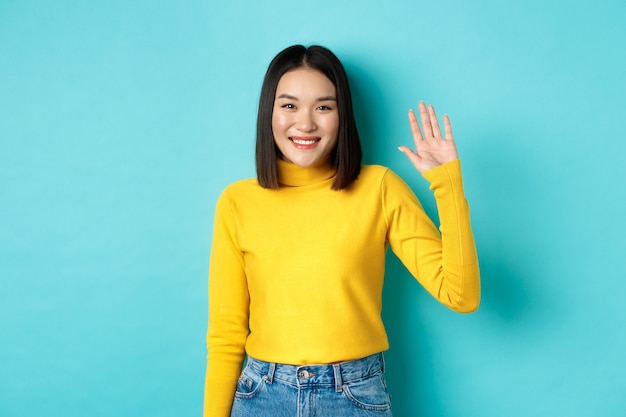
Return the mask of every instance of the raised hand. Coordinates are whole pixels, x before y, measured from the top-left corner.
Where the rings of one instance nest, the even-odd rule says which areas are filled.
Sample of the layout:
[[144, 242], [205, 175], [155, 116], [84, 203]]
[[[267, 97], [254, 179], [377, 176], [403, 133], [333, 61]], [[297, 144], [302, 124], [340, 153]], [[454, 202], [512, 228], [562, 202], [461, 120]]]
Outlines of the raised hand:
[[419, 102], [419, 113], [422, 126], [422, 131], [420, 129], [417, 118], [413, 110], [409, 110], [408, 116], [415, 145], [415, 152], [409, 146], [400, 146], [398, 149], [405, 154], [419, 172], [423, 173], [428, 170], [452, 161], [458, 158], [458, 155], [452, 132], [451, 125], [448, 116], [444, 114], [444, 130], [445, 136], [442, 137], [441, 132], [433, 105], [426, 106], [423, 102]]

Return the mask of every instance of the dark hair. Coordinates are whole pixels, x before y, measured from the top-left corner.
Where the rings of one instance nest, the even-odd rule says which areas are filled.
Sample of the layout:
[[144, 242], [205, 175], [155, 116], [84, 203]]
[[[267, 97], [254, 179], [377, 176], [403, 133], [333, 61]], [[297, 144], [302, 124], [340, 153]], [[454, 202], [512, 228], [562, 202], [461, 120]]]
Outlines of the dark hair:
[[272, 60], [265, 75], [260, 96], [257, 122], [256, 165], [258, 182], [263, 188], [279, 189], [277, 161], [281, 154], [274, 140], [272, 128], [272, 117], [276, 91], [280, 79], [287, 72], [300, 68], [310, 68], [321, 72], [333, 83], [337, 91], [337, 104], [339, 116], [339, 123], [337, 143], [330, 155], [331, 166], [336, 171], [336, 177], [331, 189], [336, 190], [346, 189], [358, 176], [361, 168], [362, 151], [353, 111], [351, 95], [348, 80], [343, 66], [337, 57], [328, 49], [320, 46], [310, 46], [294, 45], [283, 50]]

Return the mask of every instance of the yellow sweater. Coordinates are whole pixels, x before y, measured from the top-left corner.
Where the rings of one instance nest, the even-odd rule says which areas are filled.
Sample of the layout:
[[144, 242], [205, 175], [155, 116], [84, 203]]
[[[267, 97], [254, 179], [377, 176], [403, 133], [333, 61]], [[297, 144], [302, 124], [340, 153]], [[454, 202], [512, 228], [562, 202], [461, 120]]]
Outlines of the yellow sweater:
[[457, 160], [428, 171], [424, 174], [434, 191], [441, 224], [440, 233], [425, 213], [413, 192], [395, 173], [381, 166], [364, 166], [359, 177], [347, 190], [331, 191], [334, 174], [328, 164], [306, 169], [279, 160], [280, 190], [263, 189], [254, 179], [239, 181], [227, 187], [217, 202], [209, 274], [209, 296], [208, 361], [205, 390], [204, 417], [228, 417], [245, 354], [266, 361], [291, 364], [329, 363], [359, 358], [388, 349], [388, 343], [381, 317], [385, 253], [388, 245], [408, 269], [435, 298], [455, 311], [470, 312], [478, 307], [480, 290], [478, 263], [469, 220], [469, 210], [463, 191], [460, 162]]

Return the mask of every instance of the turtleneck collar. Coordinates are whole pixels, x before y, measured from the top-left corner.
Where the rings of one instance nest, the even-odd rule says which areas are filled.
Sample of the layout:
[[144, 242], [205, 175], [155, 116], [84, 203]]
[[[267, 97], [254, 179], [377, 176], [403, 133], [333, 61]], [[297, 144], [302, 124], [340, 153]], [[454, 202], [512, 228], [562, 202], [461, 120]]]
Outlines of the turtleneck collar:
[[315, 184], [329, 179], [335, 176], [335, 173], [330, 164], [329, 159], [317, 165], [304, 168], [290, 162], [285, 161], [281, 159], [277, 159], [277, 163], [279, 179], [279, 184], [286, 186], [292, 186], [296, 187]]

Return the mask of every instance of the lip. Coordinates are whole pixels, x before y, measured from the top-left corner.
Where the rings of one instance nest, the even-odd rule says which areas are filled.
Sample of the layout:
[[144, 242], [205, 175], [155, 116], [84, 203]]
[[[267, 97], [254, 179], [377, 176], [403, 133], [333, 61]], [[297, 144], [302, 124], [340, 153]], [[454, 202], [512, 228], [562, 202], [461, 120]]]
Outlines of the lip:
[[317, 146], [321, 139], [320, 137], [312, 136], [292, 136], [288, 138], [291, 141], [295, 148], [302, 150], [312, 149]]

